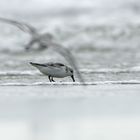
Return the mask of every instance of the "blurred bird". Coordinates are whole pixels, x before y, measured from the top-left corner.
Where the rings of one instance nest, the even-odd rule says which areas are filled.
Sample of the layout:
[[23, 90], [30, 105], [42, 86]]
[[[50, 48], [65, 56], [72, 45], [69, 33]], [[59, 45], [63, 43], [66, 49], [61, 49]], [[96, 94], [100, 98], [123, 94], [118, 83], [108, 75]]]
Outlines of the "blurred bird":
[[19, 28], [22, 31], [30, 35], [31, 38], [29, 42], [25, 47], [26, 50], [28, 50], [32, 48], [34, 46], [32, 45], [38, 44], [39, 48], [37, 49], [41, 50], [46, 49], [48, 46], [43, 42], [51, 42], [54, 38], [52, 34], [48, 33], [39, 33], [39, 32], [36, 28], [31, 25], [24, 22], [20, 22], [18, 21], [5, 18], [0, 17], [0, 22], [4, 22], [15, 26]]
[[43, 64], [30, 62], [31, 65], [35, 67], [42, 73], [43, 73], [43, 74], [48, 76], [50, 82], [55, 82], [53, 79], [53, 77], [59, 78], [63, 78], [68, 76], [72, 76], [71, 77], [73, 81], [74, 82], [75, 82], [73, 69], [63, 64], [59, 63], [47, 63]]
[[78, 66], [76, 62], [76, 61], [71, 53], [68, 49], [64, 47], [60, 44], [59, 44], [54, 41], [54, 37], [51, 34], [47, 33], [39, 33], [37, 29], [34, 27], [26, 23], [17, 21], [15, 20], [8, 19], [0, 17], [0, 21], [3, 22], [13, 25], [17, 27], [22, 31], [26, 33], [30, 34], [31, 38], [30, 42], [26, 45], [25, 49], [27, 50], [31, 49], [34, 44], [38, 44], [40, 50], [43, 50], [49, 48], [53, 49], [55, 51], [65, 58], [68, 62], [74, 69], [80, 82], [84, 84], [84, 80], [80, 72], [79, 71]]

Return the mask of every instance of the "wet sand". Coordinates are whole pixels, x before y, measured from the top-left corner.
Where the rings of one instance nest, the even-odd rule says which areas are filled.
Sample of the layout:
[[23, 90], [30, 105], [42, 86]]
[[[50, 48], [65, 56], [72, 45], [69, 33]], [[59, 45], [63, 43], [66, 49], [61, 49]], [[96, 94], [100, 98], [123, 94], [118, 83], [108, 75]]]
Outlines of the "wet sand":
[[64, 139], [72, 140], [82, 140], [86, 139], [91, 140], [95, 139], [98, 140], [125, 140], [123, 139], [132, 140], [139, 140], [140, 138], [139, 129], [140, 131], [140, 112], [139, 108], [140, 104], [140, 98], [139, 93], [140, 89], [140, 85], [97, 85], [84, 87], [78, 86], [69, 85], [65, 86], [55, 85], [50, 85], [46, 86], [1, 86], [0, 89], [0, 131], [3, 133], [0, 135], [0, 139], [9, 140], [43, 140], [47, 139], [54, 140], [66, 140]]

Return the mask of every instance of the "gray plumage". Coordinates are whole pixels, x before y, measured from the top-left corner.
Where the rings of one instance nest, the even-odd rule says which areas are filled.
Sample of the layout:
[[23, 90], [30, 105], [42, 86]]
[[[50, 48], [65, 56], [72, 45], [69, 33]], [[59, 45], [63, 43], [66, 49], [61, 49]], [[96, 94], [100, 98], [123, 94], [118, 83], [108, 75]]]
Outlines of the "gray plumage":
[[43, 64], [30, 62], [31, 65], [35, 67], [42, 73], [45, 75], [47, 75], [50, 81], [50, 82], [54, 82], [53, 77], [62, 78], [69, 76], [71, 76], [71, 77], [73, 81], [74, 82], [75, 82], [73, 69], [61, 63], [45, 63]]

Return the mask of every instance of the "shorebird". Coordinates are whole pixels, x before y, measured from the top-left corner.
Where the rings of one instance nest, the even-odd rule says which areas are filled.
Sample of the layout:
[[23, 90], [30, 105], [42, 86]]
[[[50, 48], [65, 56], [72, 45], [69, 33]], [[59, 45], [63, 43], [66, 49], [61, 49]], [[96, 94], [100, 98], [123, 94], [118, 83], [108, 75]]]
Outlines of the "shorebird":
[[34, 27], [24, 22], [20, 22], [15, 20], [8, 19], [0, 17], [0, 21], [3, 22], [13, 25], [17, 27], [24, 32], [28, 33], [29, 35], [30, 33], [31, 38], [30, 42], [26, 45], [25, 49], [27, 50], [31, 49], [33, 45], [37, 43], [39, 45], [39, 49], [42, 50], [51, 48], [52, 49], [58, 53], [65, 58], [68, 62], [74, 69], [80, 82], [84, 84], [84, 80], [80, 72], [79, 71], [78, 66], [75, 59], [74, 58], [72, 54], [69, 50], [70, 49], [68, 49], [60, 44], [59, 44], [56, 42], [54, 40], [52, 35], [48, 33], [39, 33], [37, 29]]
[[55, 82], [53, 78], [55, 77], [58, 78], [63, 78], [68, 76], [72, 76], [71, 77], [74, 83], [75, 81], [74, 77], [74, 73], [73, 69], [61, 63], [47, 63], [43, 64], [30, 62], [30, 64], [38, 69], [42, 74], [47, 75], [50, 82]]
[[0, 18], [0, 22], [3, 22], [17, 27], [22, 31], [30, 35], [31, 39], [30, 40], [25, 47], [25, 50], [29, 50], [30, 49], [36, 44], [38, 45], [38, 49], [41, 50], [45, 49], [49, 46], [46, 45], [46, 41], [47, 43], [52, 42], [53, 39], [54, 41], [54, 38], [52, 34], [48, 33], [40, 33], [36, 28], [29, 24], [24, 22], [14, 20], [1, 17]]

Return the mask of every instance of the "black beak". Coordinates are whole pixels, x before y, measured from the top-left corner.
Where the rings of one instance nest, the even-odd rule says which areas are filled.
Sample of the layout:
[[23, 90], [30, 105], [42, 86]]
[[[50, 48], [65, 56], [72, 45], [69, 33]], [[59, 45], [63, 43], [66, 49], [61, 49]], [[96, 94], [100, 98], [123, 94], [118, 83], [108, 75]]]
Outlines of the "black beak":
[[73, 81], [74, 83], [75, 81], [74, 76], [72, 75], [71, 77]]

